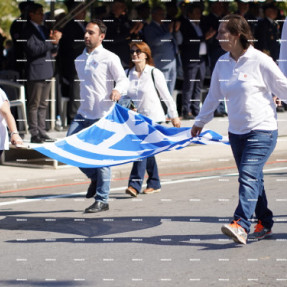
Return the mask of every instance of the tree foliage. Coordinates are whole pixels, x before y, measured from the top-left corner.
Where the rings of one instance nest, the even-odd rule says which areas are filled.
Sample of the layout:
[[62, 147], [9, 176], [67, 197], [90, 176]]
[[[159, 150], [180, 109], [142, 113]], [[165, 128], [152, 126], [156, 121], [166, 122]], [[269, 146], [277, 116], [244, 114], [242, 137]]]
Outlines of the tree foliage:
[[0, 28], [4, 31], [5, 35], [9, 35], [9, 32], [10, 26], [13, 20], [18, 16], [19, 12], [18, 8], [18, 4], [16, 0], [10, 0], [6, 1], [0, 1]]

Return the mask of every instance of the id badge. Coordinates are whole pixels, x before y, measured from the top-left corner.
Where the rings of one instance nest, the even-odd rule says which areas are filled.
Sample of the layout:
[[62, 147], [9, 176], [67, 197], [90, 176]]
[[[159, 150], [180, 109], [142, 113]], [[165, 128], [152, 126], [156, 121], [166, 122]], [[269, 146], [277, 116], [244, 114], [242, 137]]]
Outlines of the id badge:
[[249, 76], [245, 73], [240, 72], [238, 78], [238, 80], [243, 81], [247, 81], [249, 77], [247, 77]]

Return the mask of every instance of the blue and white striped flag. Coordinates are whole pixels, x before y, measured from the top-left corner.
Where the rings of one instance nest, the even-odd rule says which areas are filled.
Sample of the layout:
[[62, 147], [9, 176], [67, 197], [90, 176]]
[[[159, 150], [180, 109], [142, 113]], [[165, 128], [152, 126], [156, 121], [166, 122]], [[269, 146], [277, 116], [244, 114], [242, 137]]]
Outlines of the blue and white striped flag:
[[191, 143], [205, 144], [221, 142], [227, 144], [229, 143], [221, 135], [209, 130], [204, 131], [199, 138], [191, 138], [191, 128], [168, 128], [158, 124], [153, 123], [152, 120], [142, 115], [116, 104], [114, 108], [107, 116], [101, 119], [91, 126], [75, 134], [53, 143], [48, 143], [44, 145], [40, 145], [34, 149], [47, 156], [66, 164], [78, 167], [93, 168], [108, 166], [118, 165], [154, 155], [161, 152], [184, 148]]

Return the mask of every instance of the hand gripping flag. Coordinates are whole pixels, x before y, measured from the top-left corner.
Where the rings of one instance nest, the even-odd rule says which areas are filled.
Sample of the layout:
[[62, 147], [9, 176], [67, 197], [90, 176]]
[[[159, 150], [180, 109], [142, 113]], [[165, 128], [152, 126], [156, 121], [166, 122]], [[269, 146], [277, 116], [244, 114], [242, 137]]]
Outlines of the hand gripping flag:
[[198, 138], [191, 138], [191, 128], [168, 128], [158, 124], [153, 123], [152, 120], [142, 115], [116, 104], [109, 114], [91, 126], [75, 134], [53, 143], [49, 143], [35, 147], [35, 150], [49, 157], [69, 165], [86, 168], [96, 168], [106, 166], [118, 165], [154, 155], [161, 152], [184, 148], [191, 143], [206, 144], [220, 142], [227, 144], [229, 143], [221, 135], [209, 130], [204, 131]]

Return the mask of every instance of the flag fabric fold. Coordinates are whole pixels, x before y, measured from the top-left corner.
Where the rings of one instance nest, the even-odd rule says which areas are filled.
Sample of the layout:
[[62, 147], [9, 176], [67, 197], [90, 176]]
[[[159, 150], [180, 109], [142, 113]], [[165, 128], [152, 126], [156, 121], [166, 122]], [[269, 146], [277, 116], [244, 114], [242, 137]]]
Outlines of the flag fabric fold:
[[166, 127], [152, 122], [152, 120], [142, 115], [116, 104], [107, 116], [101, 119], [91, 126], [75, 134], [53, 143], [49, 143], [35, 147], [35, 150], [49, 157], [69, 165], [86, 168], [96, 168], [106, 166], [118, 165], [154, 155], [161, 152], [180, 149], [185, 147], [192, 143], [201, 144], [220, 143], [229, 144], [227, 139], [212, 131], [208, 130], [201, 133], [200, 137], [196, 138], [191, 138], [191, 128], [182, 128]]

